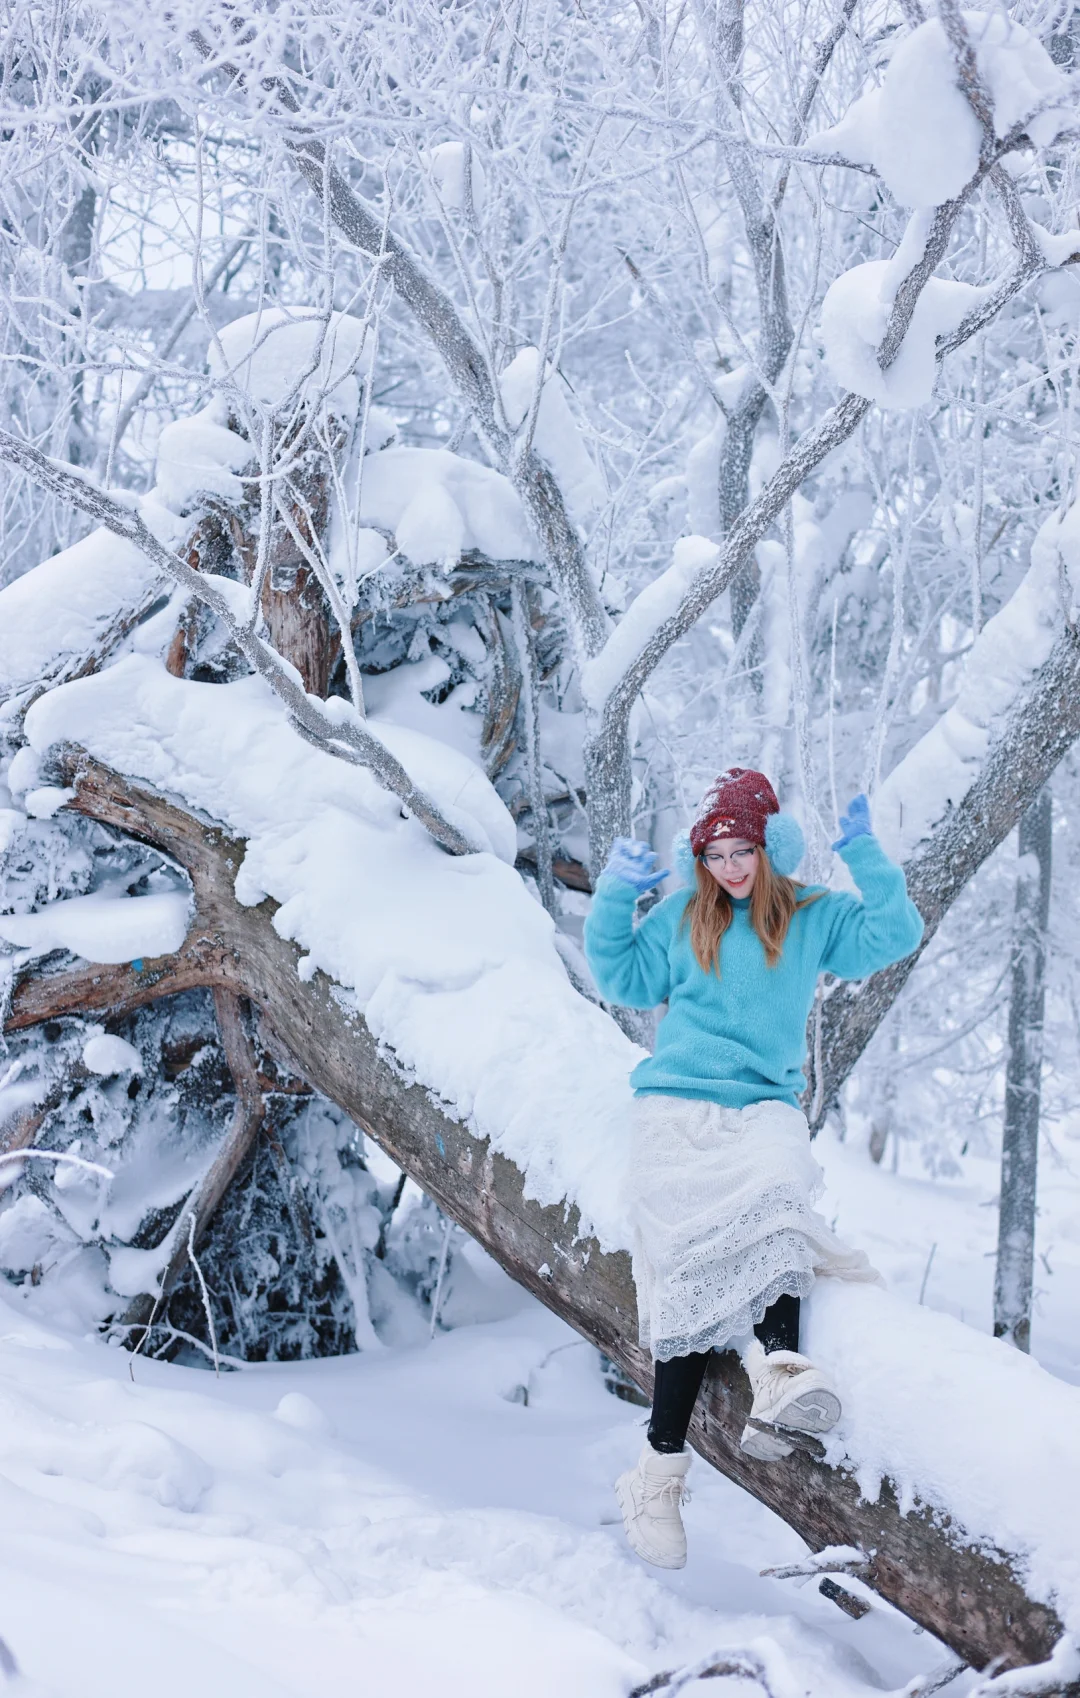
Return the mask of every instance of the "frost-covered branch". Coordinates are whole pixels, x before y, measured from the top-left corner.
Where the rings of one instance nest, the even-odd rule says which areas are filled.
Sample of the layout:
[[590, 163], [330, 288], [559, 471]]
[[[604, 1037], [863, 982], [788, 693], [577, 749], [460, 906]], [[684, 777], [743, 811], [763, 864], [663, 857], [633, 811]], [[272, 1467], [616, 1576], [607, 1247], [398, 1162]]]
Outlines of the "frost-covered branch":
[[[111, 462], [135, 414], [147, 397], [160, 373], [160, 365], [169, 357], [199, 310], [199, 295], [193, 291], [191, 299], [181, 310], [156, 354], [155, 360], [148, 365], [129, 396], [119, 404], [109, 435], [103, 465]], [[247, 231], [227, 248], [205, 280], [203, 292], [213, 290], [225, 275], [239, 255], [251, 242], [253, 232]]]
[[[666, 652], [694, 623], [731, 581], [791, 497], [828, 454], [849, 438], [872, 404], [867, 398], [848, 392], [815, 427], [801, 437], [756, 498], [742, 511], [720, 550], [694, 577], [675, 609], [655, 624], [642, 619], [638, 643], [624, 670], [606, 666], [604, 650], [593, 662], [588, 675], [596, 682], [589, 694], [594, 711], [625, 712]], [[1049, 263], [1039, 255], [1012, 271], [992, 292], [996, 312]], [[892, 347], [894, 360], [903, 338], [893, 333], [901, 323], [909, 326], [917, 295], [898, 293], [881, 348]], [[986, 301], [937, 349], [939, 360], [985, 325]], [[941, 252], [946, 232], [936, 219], [926, 249]], [[925, 256], [916, 269], [924, 285], [930, 274]], [[949, 208], [954, 221], [962, 203], [958, 200]], [[606, 645], [616, 652], [617, 630]]]
[[654, 1695], [671, 1698], [696, 1681], [718, 1678], [734, 1678], [755, 1682], [767, 1698], [774, 1698], [774, 1689], [769, 1683], [765, 1666], [761, 1659], [752, 1653], [717, 1653], [713, 1652], [696, 1662], [681, 1669], [665, 1671], [632, 1689], [628, 1698], [650, 1698]]
[[[597, 652], [611, 628], [586, 562], [582, 545], [556, 478], [532, 446], [524, 455], [515, 452], [515, 437], [503, 424], [493, 375], [482, 352], [450, 298], [427, 273], [417, 256], [378, 218], [332, 162], [325, 142], [300, 122], [300, 103], [281, 77], [265, 81], [288, 125], [284, 138], [298, 169], [345, 239], [361, 253], [376, 262], [427, 334], [500, 466], [514, 484], [546, 552], [582, 658]], [[191, 38], [199, 52], [218, 68], [210, 44], [196, 31]], [[242, 87], [243, 75], [234, 67], [224, 67], [235, 84]]]
[[352, 707], [334, 697], [325, 703], [304, 691], [293, 670], [250, 626], [250, 590], [229, 579], [196, 570], [160, 541], [145, 522], [133, 497], [121, 500], [105, 492], [69, 466], [49, 458], [32, 445], [0, 429], [0, 459], [17, 466], [40, 485], [74, 505], [114, 533], [132, 543], [146, 558], [218, 617], [250, 664], [267, 682], [284, 705], [294, 729], [326, 754], [369, 770], [380, 784], [398, 796], [405, 808], [422, 822], [438, 843], [454, 855], [474, 852], [477, 846], [445, 819], [430, 797], [415, 785], [402, 765], [370, 730]]
[[760, 1571], [762, 1577], [779, 1578], [799, 1578], [838, 1573], [859, 1577], [864, 1577], [872, 1566], [873, 1554], [851, 1547], [836, 1546], [812, 1553], [795, 1564], [765, 1568]]

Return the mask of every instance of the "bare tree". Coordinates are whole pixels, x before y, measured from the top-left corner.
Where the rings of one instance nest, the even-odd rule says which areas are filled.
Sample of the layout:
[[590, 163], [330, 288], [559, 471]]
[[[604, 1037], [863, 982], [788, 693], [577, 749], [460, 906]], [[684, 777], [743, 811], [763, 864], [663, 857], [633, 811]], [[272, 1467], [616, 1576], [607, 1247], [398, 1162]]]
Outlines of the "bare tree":
[[1052, 802], [1048, 786], [1027, 809], [1020, 820], [1013, 949], [1010, 970], [1010, 993], [998, 1240], [994, 1293], [994, 1333], [1026, 1352], [1030, 1347], [1041, 1088], [1052, 851]]

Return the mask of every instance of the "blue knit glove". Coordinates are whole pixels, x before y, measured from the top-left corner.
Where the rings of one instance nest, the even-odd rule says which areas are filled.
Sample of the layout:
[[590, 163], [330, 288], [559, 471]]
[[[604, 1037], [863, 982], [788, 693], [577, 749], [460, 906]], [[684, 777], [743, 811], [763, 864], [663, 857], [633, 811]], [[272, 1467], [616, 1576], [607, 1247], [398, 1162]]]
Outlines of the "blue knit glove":
[[835, 851], [840, 850], [856, 838], [865, 835], [872, 835], [872, 829], [868, 799], [864, 793], [859, 793], [848, 805], [847, 810], [841, 814], [839, 824], [843, 835], [830, 846]]
[[648, 844], [633, 839], [617, 838], [613, 842], [609, 859], [603, 871], [619, 879], [636, 890], [639, 895], [652, 888], [668, 876], [668, 869], [655, 870], [658, 857]]

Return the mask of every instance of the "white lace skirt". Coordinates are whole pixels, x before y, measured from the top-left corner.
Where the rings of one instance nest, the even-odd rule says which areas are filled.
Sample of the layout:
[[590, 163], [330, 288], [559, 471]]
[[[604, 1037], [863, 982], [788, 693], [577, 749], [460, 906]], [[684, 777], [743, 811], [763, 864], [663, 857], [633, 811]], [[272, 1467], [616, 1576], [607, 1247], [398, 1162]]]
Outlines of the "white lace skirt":
[[736, 1110], [703, 1100], [648, 1094], [634, 1100], [633, 1144], [627, 1179], [641, 1343], [659, 1360], [722, 1347], [748, 1334], [782, 1292], [805, 1297], [819, 1274], [873, 1282], [879, 1279], [863, 1252], [846, 1248], [812, 1206], [823, 1189], [823, 1175], [812, 1155], [806, 1118], [791, 1105], [767, 1100]]

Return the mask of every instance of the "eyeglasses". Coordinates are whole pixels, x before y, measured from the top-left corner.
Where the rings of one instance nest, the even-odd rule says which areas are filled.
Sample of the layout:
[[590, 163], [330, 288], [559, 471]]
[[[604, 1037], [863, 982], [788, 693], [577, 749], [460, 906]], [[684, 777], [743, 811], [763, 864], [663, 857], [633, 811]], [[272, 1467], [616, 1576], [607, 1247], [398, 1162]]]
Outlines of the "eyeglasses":
[[734, 850], [727, 854], [710, 847], [704, 852], [703, 859], [708, 866], [724, 869], [730, 865], [733, 871], [743, 872], [748, 868], [756, 853], [756, 845], [744, 849]]

